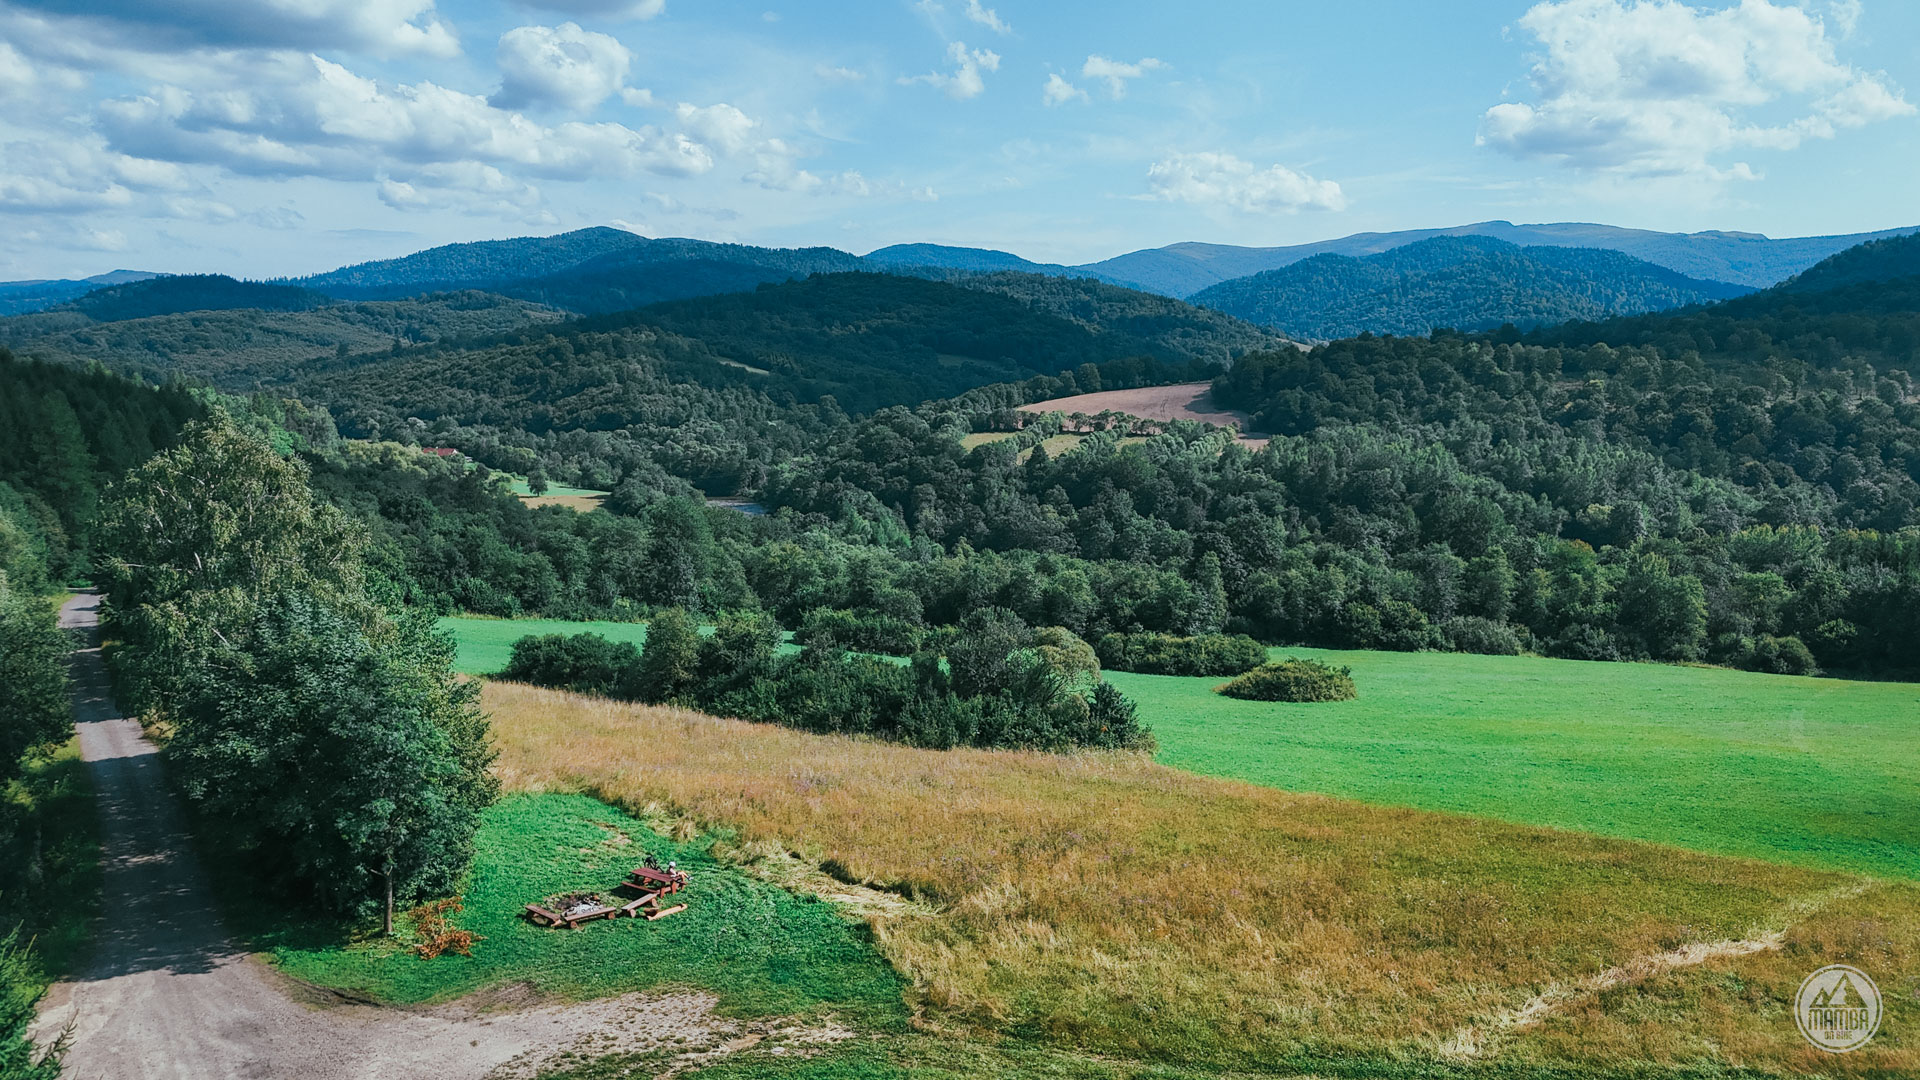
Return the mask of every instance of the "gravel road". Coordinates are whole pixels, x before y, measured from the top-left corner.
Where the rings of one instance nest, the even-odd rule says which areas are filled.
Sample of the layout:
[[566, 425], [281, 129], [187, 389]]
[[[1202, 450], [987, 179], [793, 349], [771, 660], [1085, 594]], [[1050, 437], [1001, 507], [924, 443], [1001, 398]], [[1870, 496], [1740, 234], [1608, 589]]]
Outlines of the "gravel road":
[[296, 1077], [305, 1080], [525, 1077], [562, 1052], [639, 1051], [673, 1042], [676, 1050], [715, 1053], [759, 1037], [737, 1022], [712, 1017], [713, 998], [705, 994], [629, 995], [570, 1007], [530, 1004], [510, 989], [449, 1007], [406, 1009], [342, 1003], [327, 993], [295, 984], [237, 948], [220, 927], [213, 901], [163, 776], [156, 748], [113, 704], [98, 644], [99, 597], [73, 597], [62, 610], [62, 625], [88, 630], [88, 644], [73, 655], [76, 726], [101, 815], [105, 915], [91, 964], [78, 980], [59, 984], [48, 995], [36, 1034], [45, 1041], [71, 1022], [75, 1036], [65, 1075], [72, 1080], [144, 1080]]

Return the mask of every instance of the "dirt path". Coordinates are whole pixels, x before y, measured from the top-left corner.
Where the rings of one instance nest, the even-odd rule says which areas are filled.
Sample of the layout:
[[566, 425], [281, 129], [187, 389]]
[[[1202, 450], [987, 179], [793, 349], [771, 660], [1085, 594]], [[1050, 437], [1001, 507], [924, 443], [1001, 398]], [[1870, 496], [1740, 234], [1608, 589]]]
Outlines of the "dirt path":
[[[474, 1003], [419, 1010], [328, 1003], [326, 994], [299, 988], [237, 949], [220, 928], [215, 907], [164, 781], [155, 746], [113, 704], [98, 646], [98, 597], [81, 594], [62, 610], [62, 625], [90, 629], [89, 646], [76, 650], [73, 661], [76, 728], [102, 817], [104, 917], [92, 963], [83, 978], [55, 986], [44, 1006], [37, 1034], [44, 1042], [71, 1022], [75, 1036], [65, 1075], [72, 1080], [141, 1080], [299, 1077], [303, 1080], [524, 1077], [561, 1052], [641, 1051], [672, 1042], [677, 1052], [713, 1052], [769, 1031], [711, 1016], [713, 999], [705, 994], [631, 995], [564, 1009], [555, 1006], [493, 1011]], [[489, 1004], [508, 1005], [500, 994]]]
[[1770, 919], [1771, 925], [1755, 928], [1753, 935], [1744, 939], [1694, 943], [1666, 952], [1635, 957], [1620, 965], [1573, 982], [1552, 984], [1519, 1007], [1500, 1014], [1483, 1023], [1470, 1024], [1457, 1029], [1440, 1047], [1441, 1056], [1453, 1061], [1466, 1061], [1487, 1056], [1514, 1034], [1547, 1018], [1552, 1013], [1622, 985], [1639, 982], [1672, 970], [1779, 949], [1790, 926], [1834, 904], [1861, 894], [1872, 884], [1864, 881], [1851, 883], [1789, 904]]

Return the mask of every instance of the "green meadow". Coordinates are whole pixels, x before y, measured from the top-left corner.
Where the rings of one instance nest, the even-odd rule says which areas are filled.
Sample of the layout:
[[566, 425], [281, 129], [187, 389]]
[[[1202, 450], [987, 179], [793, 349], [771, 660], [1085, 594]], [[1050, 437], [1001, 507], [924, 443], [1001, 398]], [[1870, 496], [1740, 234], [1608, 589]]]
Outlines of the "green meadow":
[[1289, 790], [1322, 792], [1376, 803], [1464, 813], [1784, 862], [1920, 880], [1920, 685], [1767, 675], [1713, 668], [1447, 654], [1275, 649], [1274, 654], [1312, 657], [1352, 667], [1359, 695], [1355, 701], [1304, 705], [1237, 701], [1211, 692], [1223, 680], [1110, 674], [1113, 683], [1136, 700], [1160, 740], [1162, 763]]
[[646, 635], [646, 624], [637, 622], [573, 621], [542, 619], [500, 619], [465, 617], [450, 617], [437, 620], [440, 629], [451, 634], [456, 642], [455, 669], [465, 674], [488, 675], [502, 671], [510, 660], [514, 643], [528, 635], [596, 633], [614, 642], [629, 642], [643, 647]]
[[[1309, 656], [1352, 667], [1359, 693], [1356, 701], [1302, 705], [1238, 701], [1211, 692], [1223, 680], [1108, 673], [1156, 730], [1163, 764], [1288, 790], [1320, 792], [1374, 803], [1462, 813], [1795, 864], [1920, 880], [1920, 685], [1767, 675], [1713, 668], [1448, 654], [1275, 649], [1272, 654]], [[644, 642], [644, 624], [458, 618], [441, 620], [459, 643], [458, 667], [476, 675], [501, 670], [515, 641], [526, 634], [595, 632], [614, 640]]]
[[[376, 937], [358, 941], [308, 924], [258, 924], [244, 928], [253, 946], [266, 951], [286, 974], [314, 983], [400, 1004], [438, 1000], [505, 983], [523, 983], [543, 993], [578, 999], [666, 985], [707, 989], [719, 996], [721, 1010], [736, 1015], [805, 1015], [829, 1012], [888, 1027], [903, 1021], [899, 978], [874, 948], [866, 929], [839, 915], [835, 906], [755, 880], [709, 857], [710, 835], [677, 844], [625, 813], [582, 795], [512, 793], [486, 812], [457, 925], [482, 935], [471, 956], [447, 954], [426, 962], [410, 950], [405, 918], [397, 942]], [[538, 927], [520, 917], [523, 905], [563, 891], [610, 891], [649, 852], [690, 872], [691, 885], [675, 898], [689, 909], [653, 923], [643, 919], [598, 920], [571, 930]]]

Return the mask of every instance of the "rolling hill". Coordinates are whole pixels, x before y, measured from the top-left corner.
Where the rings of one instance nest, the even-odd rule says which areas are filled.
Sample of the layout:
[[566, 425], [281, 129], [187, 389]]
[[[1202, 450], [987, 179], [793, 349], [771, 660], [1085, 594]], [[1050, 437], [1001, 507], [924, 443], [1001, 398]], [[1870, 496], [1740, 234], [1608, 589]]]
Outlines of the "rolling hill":
[[1858, 234], [1774, 239], [1759, 234], [1718, 231], [1677, 234], [1582, 223], [1516, 224], [1504, 221], [1489, 221], [1449, 228], [1363, 233], [1308, 244], [1263, 248], [1201, 243], [1184, 243], [1133, 252], [1076, 268], [1132, 287], [1185, 298], [1220, 282], [1284, 267], [1321, 253], [1358, 257], [1375, 254], [1440, 236], [1485, 236], [1524, 246], [1601, 248], [1618, 251], [1694, 278], [1764, 288], [1806, 269], [1825, 258], [1866, 241], [1920, 231], [1918, 226]]
[[561, 313], [534, 304], [481, 293], [452, 293], [401, 301], [335, 302], [308, 309], [267, 311], [251, 308], [194, 311], [101, 322], [73, 309], [41, 312], [0, 321], [0, 344], [28, 356], [84, 367], [97, 363], [116, 371], [163, 383], [172, 376], [205, 381], [230, 390], [245, 391], [265, 383], [278, 383], [322, 361], [391, 350], [396, 346], [482, 337], [563, 318]]
[[306, 311], [334, 303], [326, 294], [291, 286], [239, 280], [223, 275], [183, 275], [158, 277], [96, 289], [63, 306], [99, 323], [203, 311], [251, 309], [263, 311]]
[[37, 312], [84, 295], [104, 286], [116, 285], [162, 276], [154, 273], [121, 269], [81, 279], [46, 279], [0, 282], [0, 317]]
[[1302, 338], [1330, 340], [1365, 332], [1422, 336], [1437, 327], [1476, 331], [1511, 323], [1525, 328], [1573, 320], [1591, 320], [1725, 299], [1751, 291], [1745, 287], [1695, 279], [1615, 251], [1581, 248], [1521, 247], [1493, 238], [1444, 236], [1360, 258], [1322, 253], [1288, 266], [1215, 285], [1193, 296], [1195, 302]]

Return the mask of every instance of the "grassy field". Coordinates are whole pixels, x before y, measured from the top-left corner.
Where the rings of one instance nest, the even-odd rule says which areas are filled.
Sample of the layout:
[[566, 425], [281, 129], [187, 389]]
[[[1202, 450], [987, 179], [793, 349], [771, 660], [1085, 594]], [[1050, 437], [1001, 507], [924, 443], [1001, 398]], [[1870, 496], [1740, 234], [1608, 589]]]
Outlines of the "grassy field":
[[[1332, 1075], [1394, 1076], [1605, 1075], [1630, 1066], [1646, 1076], [1693, 1066], [1889, 1077], [1920, 1071], [1909, 1001], [1896, 1001], [1878, 1041], [1845, 1059], [1814, 1059], [1783, 1012], [1802, 975], [1825, 961], [1866, 964], [1890, 987], [1920, 981], [1920, 887], [1804, 868], [1695, 854], [1673, 848], [1304, 794], [1185, 773], [1130, 756], [923, 751], [493, 683], [485, 694], [502, 748], [501, 775], [514, 790], [582, 792], [629, 809], [661, 804], [736, 837], [735, 860], [798, 855], [841, 878], [913, 897], [935, 912], [870, 915], [879, 950], [906, 978], [907, 999], [929, 1030], [963, 1036], [978, 1055], [1070, 1049], [1080, 1056], [1043, 1070], [902, 1065], [911, 1041], [849, 1049], [805, 1065], [740, 1060], [718, 1076], [1180, 1075], [1111, 1065], [1113, 1059], [1229, 1069], [1301, 1069]], [[1544, 992], [1551, 1022], [1511, 1029], [1502, 1018]], [[1715, 943], [1755, 941], [1751, 955]]]
[[451, 617], [438, 620], [438, 627], [454, 636], [457, 646], [455, 666], [459, 672], [475, 675], [489, 675], [503, 670], [510, 659], [514, 643], [528, 635], [596, 633], [612, 641], [644, 645], [647, 624], [618, 622], [586, 622], [540, 619], [498, 619], [463, 617]]
[[[1459, 812], [1737, 855], [1920, 880], [1920, 686], [1764, 675], [1719, 669], [1429, 653], [1386, 653], [1291, 649], [1274, 654], [1312, 656], [1353, 667], [1360, 694], [1358, 701], [1307, 706], [1239, 701], [1210, 692], [1221, 681], [1112, 673], [1107, 677], [1137, 702], [1161, 741], [1161, 763], [1294, 791], [1317, 791], [1383, 804]], [[593, 631], [614, 640], [644, 641], [644, 624], [448, 619], [440, 623], [458, 639], [460, 670], [480, 674], [501, 670], [519, 636]]]
[[[451, 954], [425, 961], [407, 949], [408, 938], [354, 940], [310, 926], [254, 925], [242, 931], [292, 977], [390, 1002], [423, 1003], [506, 983], [525, 984], [544, 994], [583, 997], [670, 986], [707, 989], [720, 997], [720, 1010], [736, 1015], [807, 1015], [828, 1012], [886, 1030], [904, 1024], [899, 978], [875, 950], [866, 930], [842, 917], [832, 906], [753, 879], [710, 857], [711, 835], [676, 843], [635, 818], [592, 799], [568, 794], [512, 794], [487, 813], [458, 925], [483, 936], [470, 958]], [[573, 931], [537, 927], [520, 918], [521, 905], [564, 891], [611, 888], [650, 851], [689, 870], [688, 910], [657, 922], [625, 919], [595, 921]]]
[[1110, 674], [1155, 729], [1166, 764], [1298, 791], [1318, 791], [1384, 804], [1460, 812], [1805, 865], [1920, 879], [1920, 686], [1765, 675], [1720, 669], [1443, 654], [1345, 652], [1299, 649], [1274, 653], [1317, 657], [1352, 667], [1360, 698], [1350, 702], [1304, 705], [1235, 701], [1210, 692], [1221, 680]]

